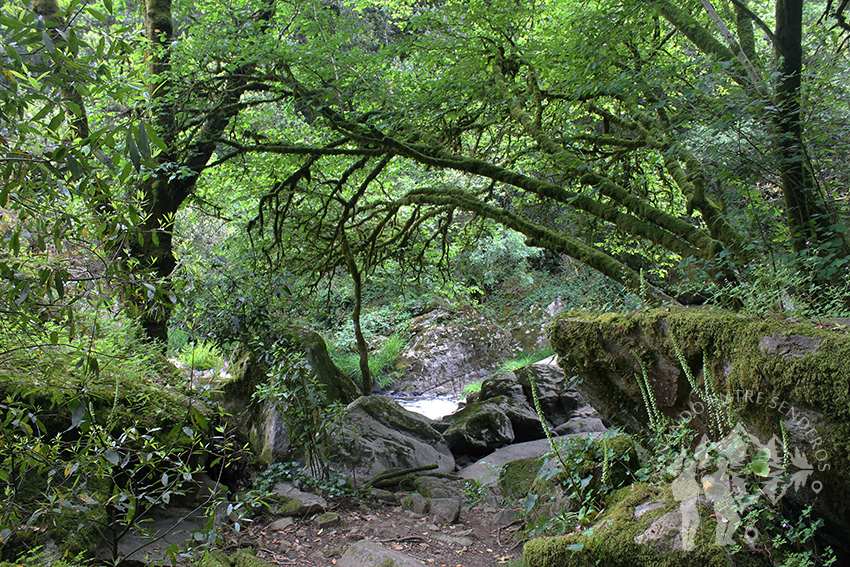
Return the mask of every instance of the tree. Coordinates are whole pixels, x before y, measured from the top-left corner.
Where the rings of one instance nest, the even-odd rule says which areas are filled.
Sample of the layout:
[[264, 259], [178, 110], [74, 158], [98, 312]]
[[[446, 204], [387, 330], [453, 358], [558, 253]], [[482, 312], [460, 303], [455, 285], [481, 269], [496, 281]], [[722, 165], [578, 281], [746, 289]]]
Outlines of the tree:
[[[734, 285], [768, 241], [736, 221], [728, 174], [708, 165], [693, 130], [714, 128], [717, 120], [707, 119], [730, 96], [745, 102], [749, 112], [735, 115], [774, 151], [765, 164], [779, 174], [790, 250], [833, 264], [848, 253], [839, 212], [808, 160], [801, 124], [802, 1], [777, 0], [774, 31], [759, 15], [737, 0], [718, 14], [707, 0], [700, 6], [678, 6], [663, 0], [627, 4], [545, 2], [524, 7], [505, 1], [446, 2], [425, 8], [398, 2], [378, 6], [312, 2], [285, 5], [257, 0], [242, 6], [196, 4], [176, 18], [168, 0], [149, 0], [144, 7], [147, 94], [115, 110], [73, 88], [61, 94], [82, 144], [91, 139], [81, 125], [86, 116], [132, 115], [121, 150], [133, 166], [109, 175], [140, 197], [142, 214], [129, 239], [130, 267], [138, 282], [134, 299], [149, 337], [164, 341], [174, 296], [167, 285], [175, 265], [172, 239], [175, 215], [192, 197], [199, 178], [227, 163], [262, 161], [251, 184], [268, 186], [256, 227], [270, 230], [274, 243], [285, 246], [284, 228], [313, 235], [318, 272], [344, 267], [358, 280], [384, 258], [396, 257], [417, 241], [413, 258], [445, 235], [460, 209], [523, 233], [530, 244], [569, 255], [637, 291], [656, 258], [697, 263], [701, 279]], [[60, 35], [73, 33], [72, 7], [58, 12], [55, 2], [42, 0], [33, 7]], [[654, 302], [670, 300], [673, 290], [659, 274], [646, 289]], [[300, 200], [318, 208], [310, 218], [291, 203]], [[841, 24], [844, 9], [827, 6], [826, 15]], [[130, 65], [139, 50], [129, 43], [123, 60]], [[117, 200], [117, 187], [107, 187], [103, 199]], [[416, 184], [395, 184], [400, 171]], [[763, 32], [768, 43], [757, 40], [753, 25]], [[774, 73], [769, 49], [778, 52]], [[423, 228], [437, 231], [422, 239]]]

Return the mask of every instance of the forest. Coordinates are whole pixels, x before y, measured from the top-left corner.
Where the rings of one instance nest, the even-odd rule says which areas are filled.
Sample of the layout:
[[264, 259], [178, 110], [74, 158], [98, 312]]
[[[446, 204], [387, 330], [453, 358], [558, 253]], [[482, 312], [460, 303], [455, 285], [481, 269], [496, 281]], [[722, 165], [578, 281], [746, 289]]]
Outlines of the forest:
[[[221, 409], [193, 385], [175, 386], [174, 358], [196, 368], [216, 368], [246, 344], [281, 377], [306, 364], [279, 340], [293, 322], [320, 332], [337, 364], [367, 396], [386, 387], [399, 375], [392, 367], [406, 340], [407, 322], [429, 305], [472, 305], [508, 325], [559, 299], [570, 309], [620, 313], [687, 306], [723, 309], [745, 317], [816, 324], [850, 316], [850, 11], [847, 0], [534, 0], [138, 0], [0, 0], [0, 446], [0, 559], [17, 562], [38, 556], [39, 534], [48, 529], [115, 545], [149, 509], [166, 503], [203, 467], [221, 466], [231, 450]], [[93, 543], [87, 539], [64, 551], [69, 565], [90, 564]], [[314, 398], [284, 381], [269, 396]], [[201, 543], [214, 547], [220, 534], [212, 528]]]

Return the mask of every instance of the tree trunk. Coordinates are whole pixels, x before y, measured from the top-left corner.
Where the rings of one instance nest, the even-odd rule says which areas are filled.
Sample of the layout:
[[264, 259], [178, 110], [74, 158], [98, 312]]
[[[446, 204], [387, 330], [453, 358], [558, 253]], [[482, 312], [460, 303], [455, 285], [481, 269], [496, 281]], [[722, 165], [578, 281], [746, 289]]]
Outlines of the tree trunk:
[[355, 259], [350, 249], [346, 236], [343, 233], [342, 240], [342, 245], [349, 273], [352, 278], [354, 284], [355, 298], [355, 305], [352, 315], [352, 319], [359, 356], [359, 362], [362, 378], [361, 392], [365, 395], [371, 395], [373, 384], [368, 362], [368, 346], [362, 331], [360, 320], [362, 305], [362, 283], [361, 274], [359, 270]]
[[777, 54], [780, 59], [779, 75], [775, 91], [776, 115], [774, 120], [777, 131], [776, 152], [780, 161], [779, 165], [783, 195], [786, 207], [787, 222], [790, 230], [793, 250], [797, 252], [828, 243], [836, 237], [829, 230], [831, 222], [822, 199], [818, 196], [813, 173], [809, 166], [802, 141], [800, 98], [803, 50], [802, 45], [802, 30], [803, 0], [776, 0], [776, 44]]

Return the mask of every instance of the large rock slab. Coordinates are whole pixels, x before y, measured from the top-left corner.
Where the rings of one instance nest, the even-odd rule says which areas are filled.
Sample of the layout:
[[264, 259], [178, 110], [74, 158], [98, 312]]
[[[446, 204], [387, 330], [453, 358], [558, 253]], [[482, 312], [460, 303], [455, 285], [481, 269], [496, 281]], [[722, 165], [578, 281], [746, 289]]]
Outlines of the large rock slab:
[[405, 376], [397, 384], [399, 391], [426, 392], [437, 394], [458, 392], [465, 384], [483, 379], [493, 374], [500, 362], [513, 355], [511, 334], [472, 306], [454, 308], [439, 308], [415, 318], [411, 321], [408, 347], [401, 355], [398, 366], [404, 370]]
[[426, 564], [400, 552], [371, 541], [363, 541], [352, 544], [336, 563], [336, 567], [421, 567]]
[[353, 476], [359, 483], [392, 468], [411, 468], [437, 464], [436, 472], [449, 473], [455, 469], [455, 461], [444, 438], [431, 424], [431, 420], [402, 408], [396, 401], [384, 396], [362, 396], [347, 406], [344, 416], [337, 425], [333, 433], [333, 443], [335, 451], [333, 466], [342, 473]]

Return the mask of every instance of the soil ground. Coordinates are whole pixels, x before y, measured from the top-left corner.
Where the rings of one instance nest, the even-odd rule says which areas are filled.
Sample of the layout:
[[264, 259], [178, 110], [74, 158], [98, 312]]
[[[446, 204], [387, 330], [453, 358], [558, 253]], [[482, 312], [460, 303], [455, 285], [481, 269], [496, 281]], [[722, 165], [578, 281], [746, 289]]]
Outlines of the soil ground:
[[416, 514], [397, 504], [345, 501], [339, 503], [331, 510], [340, 516], [340, 524], [320, 527], [316, 516], [293, 520], [292, 524], [281, 529], [281, 525], [258, 521], [249, 529], [226, 535], [225, 552], [235, 552], [237, 548], [253, 547], [258, 557], [276, 565], [295, 565], [301, 567], [326, 567], [335, 565], [349, 545], [361, 540], [371, 540], [406, 554], [434, 567], [482, 567], [503, 564], [518, 564], [522, 554], [522, 542], [515, 537], [520, 527], [515, 510], [506, 510], [497, 506], [491, 496], [490, 502], [480, 502], [471, 507], [464, 505], [459, 523], [441, 526], [433, 525], [431, 517]]

